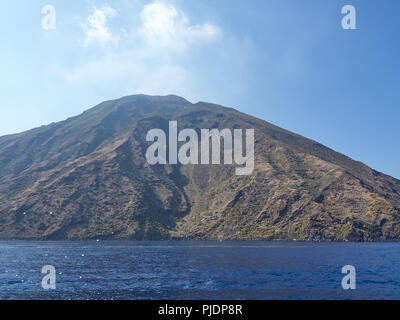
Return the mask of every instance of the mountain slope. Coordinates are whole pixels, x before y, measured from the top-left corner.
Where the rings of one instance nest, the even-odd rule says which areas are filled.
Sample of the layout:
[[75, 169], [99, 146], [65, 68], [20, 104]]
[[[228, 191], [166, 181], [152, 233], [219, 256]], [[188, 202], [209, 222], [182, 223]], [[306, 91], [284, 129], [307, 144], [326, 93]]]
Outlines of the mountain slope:
[[[371, 241], [400, 239], [400, 181], [371, 169], [366, 166], [315, 142], [229, 108], [202, 102], [193, 104], [177, 96], [157, 97], [138, 95], [105, 102], [74, 118], [14, 135], [0, 137], [0, 239], [82, 239], [93, 238], [122, 239], [291, 239]], [[235, 166], [223, 165], [164, 165], [149, 166], [145, 158], [146, 149], [150, 145], [145, 138], [149, 129], [160, 128], [168, 132], [169, 120], [177, 120], [179, 128], [230, 128], [255, 128], [255, 170], [251, 176], [235, 176]]]

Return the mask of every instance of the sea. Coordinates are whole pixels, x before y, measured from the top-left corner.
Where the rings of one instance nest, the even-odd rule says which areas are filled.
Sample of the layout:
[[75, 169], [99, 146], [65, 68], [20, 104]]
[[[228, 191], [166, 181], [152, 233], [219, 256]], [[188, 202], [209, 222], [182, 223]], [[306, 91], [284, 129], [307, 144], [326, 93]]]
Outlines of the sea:
[[[237, 241], [222, 242], [214, 241], [95, 241], [34, 242], [30, 241], [0, 241], [0, 300], [7, 300], [163, 300], [274, 300], [278, 299], [305, 300], [400, 299], [400, 243], [350, 243]], [[349, 281], [349, 270], [345, 266], [354, 267]], [[353, 283], [352, 288], [343, 284]]]

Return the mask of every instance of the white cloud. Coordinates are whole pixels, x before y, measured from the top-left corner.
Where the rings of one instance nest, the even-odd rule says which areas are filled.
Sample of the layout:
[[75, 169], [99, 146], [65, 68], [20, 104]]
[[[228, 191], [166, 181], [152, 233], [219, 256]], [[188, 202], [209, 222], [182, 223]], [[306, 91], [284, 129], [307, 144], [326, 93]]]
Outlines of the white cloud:
[[157, 1], [145, 6], [142, 11], [141, 14], [142, 25], [139, 30], [139, 33], [148, 44], [154, 47], [158, 47], [178, 49], [185, 49], [188, 44], [198, 43], [204, 41], [214, 40], [220, 33], [220, 29], [216, 26], [208, 23], [200, 25], [191, 25], [187, 16], [183, 13], [178, 11], [177, 8], [170, 4], [166, 4], [162, 2]]
[[[232, 99], [241, 94], [245, 86], [243, 82], [247, 68], [247, 57], [248, 46], [246, 42], [231, 35], [223, 33], [219, 26], [208, 22], [191, 23], [189, 17], [176, 6], [156, 1], [122, 15], [122, 9], [118, 8], [120, 20], [114, 21], [109, 20], [117, 14], [113, 9], [96, 9], [86, 20], [87, 45], [96, 43], [105, 46], [119, 40], [119, 46], [107, 46], [107, 50], [101, 50], [92, 55], [84, 62], [80, 62], [67, 68], [60, 69], [59, 73], [72, 89], [100, 95], [99, 100], [137, 93], [156, 94], [178, 94], [192, 101], [202, 100], [221, 101], [227, 91]], [[122, 25], [121, 21], [125, 21], [125, 33], [120, 32], [121, 28], [112, 28], [115, 24]], [[132, 24], [127, 25], [127, 17]], [[94, 29], [88, 34], [89, 29]]]
[[84, 46], [88, 46], [92, 44], [97, 44], [104, 47], [109, 44], [118, 44], [119, 40], [119, 36], [113, 34], [109, 29], [107, 23], [109, 19], [114, 17], [118, 13], [115, 9], [109, 6], [104, 6], [100, 9], [93, 7], [93, 13], [87, 17], [86, 21], [82, 25], [82, 27], [85, 32], [86, 37], [84, 42]]

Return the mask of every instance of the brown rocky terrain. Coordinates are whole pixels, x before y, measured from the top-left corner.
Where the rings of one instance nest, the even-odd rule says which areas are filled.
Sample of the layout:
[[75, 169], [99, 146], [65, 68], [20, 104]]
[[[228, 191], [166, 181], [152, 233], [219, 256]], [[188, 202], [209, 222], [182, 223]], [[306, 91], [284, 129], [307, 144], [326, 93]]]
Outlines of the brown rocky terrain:
[[[221, 239], [253, 239], [381, 241], [400, 240], [400, 181], [370, 168], [318, 143], [232, 109], [201, 102], [193, 104], [177, 96], [157, 97], [138, 95], [105, 102], [76, 117], [18, 134], [0, 137], [0, 239]], [[255, 128], [255, 170], [251, 176], [236, 176], [233, 165], [149, 165], [144, 157], [149, 144], [146, 140], [146, 133], [152, 128], [163, 128], [167, 133], [169, 120], [177, 120], [180, 128], [230, 128]]]

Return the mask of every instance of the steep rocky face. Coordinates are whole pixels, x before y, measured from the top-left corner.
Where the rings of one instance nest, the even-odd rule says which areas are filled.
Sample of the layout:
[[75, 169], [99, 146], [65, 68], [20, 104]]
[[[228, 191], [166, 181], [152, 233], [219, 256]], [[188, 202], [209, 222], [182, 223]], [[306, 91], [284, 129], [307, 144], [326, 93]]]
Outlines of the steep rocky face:
[[[0, 137], [0, 239], [88, 239], [92, 238], [115, 239], [252, 239], [344, 240], [362, 241], [400, 240], [400, 181], [383, 174], [315, 142], [229, 108], [201, 102], [194, 105], [177, 96], [155, 97], [140, 95], [105, 102], [74, 118], [14, 135]], [[145, 156], [150, 143], [146, 141], [146, 134], [151, 129], [160, 128], [168, 132], [168, 125], [171, 120], [177, 121], [179, 128], [255, 129], [255, 171], [249, 176], [235, 176], [235, 165], [148, 165]]]

